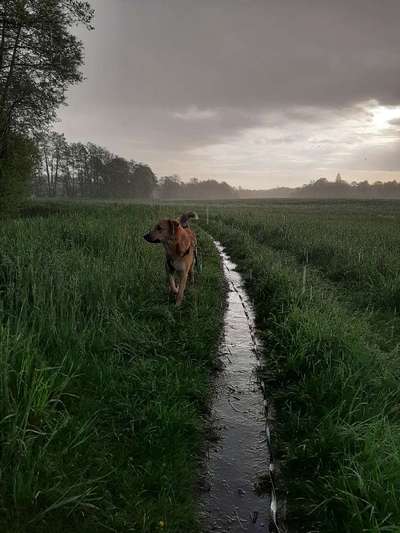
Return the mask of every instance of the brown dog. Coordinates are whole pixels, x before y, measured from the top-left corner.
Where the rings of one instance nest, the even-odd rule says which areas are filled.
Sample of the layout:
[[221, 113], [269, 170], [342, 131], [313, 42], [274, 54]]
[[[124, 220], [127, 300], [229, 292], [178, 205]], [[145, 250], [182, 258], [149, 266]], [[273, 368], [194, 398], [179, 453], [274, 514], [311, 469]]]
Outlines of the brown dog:
[[[170, 291], [176, 296], [176, 304], [181, 305], [188, 278], [194, 281], [194, 265], [197, 258], [197, 241], [194, 232], [189, 228], [188, 223], [190, 218], [198, 219], [196, 213], [189, 212], [182, 215], [177, 219], [166, 219], [160, 220], [153, 230], [144, 235], [144, 239], [151, 243], [162, 243], [165, 249], [166, 259], [165, 263]], [[175, 273], [180, 277], [178, 287], [175, 282]]]

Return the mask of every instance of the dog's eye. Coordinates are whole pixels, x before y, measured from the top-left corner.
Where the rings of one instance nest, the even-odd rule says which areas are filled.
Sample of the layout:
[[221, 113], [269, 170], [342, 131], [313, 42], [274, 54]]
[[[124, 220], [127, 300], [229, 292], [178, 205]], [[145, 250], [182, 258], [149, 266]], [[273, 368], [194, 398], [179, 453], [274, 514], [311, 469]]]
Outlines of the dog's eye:
[[160, 225], [159, 225], [155, 228], [159, 231], [161, 231], [161, 229], [162, 229]]

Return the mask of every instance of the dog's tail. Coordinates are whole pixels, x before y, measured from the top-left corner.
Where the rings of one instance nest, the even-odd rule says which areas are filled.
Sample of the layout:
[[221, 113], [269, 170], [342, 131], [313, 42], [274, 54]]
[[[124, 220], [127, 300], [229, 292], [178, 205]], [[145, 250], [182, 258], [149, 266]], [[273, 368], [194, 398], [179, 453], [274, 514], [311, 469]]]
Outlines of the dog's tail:
[[180, 221], [181, 226], [185, 228], [189, 226], [189, 220], [192, 218], [196, 220], [199, 218], [196, 212], [191, 211], [181, 215], [179, 218], [179, 223]]

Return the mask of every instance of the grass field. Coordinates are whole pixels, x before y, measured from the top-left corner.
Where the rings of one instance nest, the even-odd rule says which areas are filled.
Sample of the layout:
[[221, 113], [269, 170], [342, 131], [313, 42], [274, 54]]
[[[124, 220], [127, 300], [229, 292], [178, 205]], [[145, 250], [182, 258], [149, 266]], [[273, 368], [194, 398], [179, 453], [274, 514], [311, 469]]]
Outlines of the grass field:
[[143, 235], [160, 215], [159, 209], [138, 206], [68, 207], [64, 205], [43, 209], [34, 206], [26, 212], [27, 217], [3, 222], [0, 229], [0, 530], [6, 532], [149, 532], [162, 531], [187, 533], [198, 531], [196, 488], [204, 434], [203, 418], [208, 406], [208, 389], [223, 312], [224, 290], [218, 257], [209, 237], [200, 232], [204, 271], [188, 294], [183, 306], [177, 309], [167, 296], [162, 249], [144, 242]]
[[204, 417], [209, 405], [209, 386], [224, 307], [224, 286], [218, 258], [207, 231], [223, 243], [242, 272], [255, 305], [258, 327], [265, 343], [265, 366], [262, 376], [277, 411], [273, 438], [281, 470], [281, 498], [287, 498], [289, 532], [400, 532], [400, 318], [400, 202], [360, 202], [253, 201], [195, 205], [201, 216], [199, 230], [204, 270], [178, 310], [166, 294], [161, 247], [147, 245], [142, 236], [163, 213], [180, 214], [184, 207], [66, 205], [31, 206], [22, 218], [3, 223], [0, 232], [0, 530], [14, 533], [115, 531], [193, 533], [199, 531], [197, 485], [205, 435]]
[[223, 242], [245, 276], [249, 292], [255, 301], [258, 325], [264, 337], [266, 364], [263, 377], [277, 409], [276, 440], [282, 471], [282, 495], [288, 498], [288, 524], [292, 531], [345, 532], [400, 532], [400, 361], [399, 357], [400, 261], [400, 204], [395, 202], [292, 202], [274, 201], [209, 206], [209, 231]]

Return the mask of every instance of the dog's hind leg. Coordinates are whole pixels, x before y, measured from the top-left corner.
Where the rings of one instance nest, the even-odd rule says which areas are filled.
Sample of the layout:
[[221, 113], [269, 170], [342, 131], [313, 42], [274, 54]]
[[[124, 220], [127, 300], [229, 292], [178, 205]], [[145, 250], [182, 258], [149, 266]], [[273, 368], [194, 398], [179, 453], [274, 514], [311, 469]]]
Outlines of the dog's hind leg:
[[189, 279], [192, 284], [194, 284], [195, 278], [195, 272], [194, 267], [195, 263], [194, 260], [190, 268], [189, 273]]

